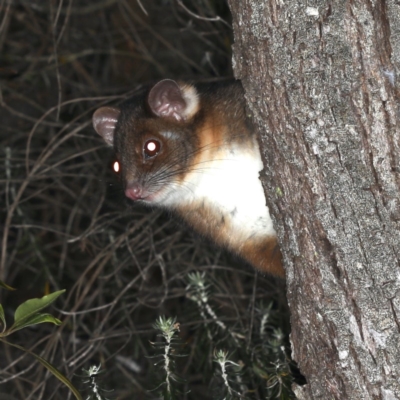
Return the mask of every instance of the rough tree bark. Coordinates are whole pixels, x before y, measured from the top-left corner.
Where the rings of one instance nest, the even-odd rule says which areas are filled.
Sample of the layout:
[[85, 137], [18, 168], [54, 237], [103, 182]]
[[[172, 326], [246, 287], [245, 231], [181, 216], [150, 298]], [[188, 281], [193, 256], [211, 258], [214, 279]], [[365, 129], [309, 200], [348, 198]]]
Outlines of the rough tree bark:
[[292, 333], [292, 354], [309, 384], [294, 389], [299, 399], [400, 399], [400, 156], [399, 101], [396, 77], [400, 59], [400, 2], [393, 0], [309, 0], [229, 0], [233, 17], [234, 37], [234, 68], [236, 77], [243, 81], [249, 108], [260, 134], [265, 167], [262, 179], [283, 252], [287, 275], [287, 293], [291, 311]]

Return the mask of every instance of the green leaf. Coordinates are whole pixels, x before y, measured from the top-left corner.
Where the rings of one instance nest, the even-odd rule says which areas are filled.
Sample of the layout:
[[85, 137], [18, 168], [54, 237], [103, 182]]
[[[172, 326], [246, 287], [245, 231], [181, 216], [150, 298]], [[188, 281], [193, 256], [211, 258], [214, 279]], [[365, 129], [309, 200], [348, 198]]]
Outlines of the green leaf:
[[2, 287], [8, 290], [16, 290], [16, 289], [8, 285], [2, 281], [0, 279], [0, 287]]
[[46, 322], [52, 323], [56, 325], [60, 325], [61, 321], [50, 314], [38, 314], [40, 313], [33, 315], [28, 318], [23, 319], [13, 325], [10, 329], [10, 331], [14, 332], [17, 330], [19, 330], [28, 326], [34, 325]]
[[5, 331], [6, 327], [6, 322], [5, 317], [4, 310], [1, 304], [0, 305], [0, 320], [2, 321], [3, 325], [3, 332]]
[[[39, 311], [46, 307], [56, 300], [66, 290], [61, 290], [42, 297], [28, 300], [20, 305], [16, 310], [14, 316], [14, 324], [11, 328], [11, 330], [20, 329], [19, 326], [23, 325], [27, 326], [26, 322], [32, 320], [32, 317], [36, 317]], [[27, 324], [32, 326], [32, 323]]]
[[9, 345], [17, 348], [31, 355], [35, 358], [45, 367], [58, 379], [68, 387], [72, 392], [77, 400], [83, 400], [79, 392], [67, 377], [64, 376], [60, 371], [47, 361], [38, 355], [23, 347], [6, 341], [3, 339], [0, 340]]

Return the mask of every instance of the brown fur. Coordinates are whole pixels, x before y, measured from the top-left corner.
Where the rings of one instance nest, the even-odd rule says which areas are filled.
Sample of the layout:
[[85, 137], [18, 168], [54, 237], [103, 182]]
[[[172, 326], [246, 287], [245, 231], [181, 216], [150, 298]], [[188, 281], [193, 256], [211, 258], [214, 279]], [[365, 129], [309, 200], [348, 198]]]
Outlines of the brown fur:
[[198, 202], [190, 205], [181, 207], [177, 210], [179, 214], [191, 226], [195, 226], [197, 231], [206, 237], [212, 237], [216, 244], [226, 247], [241, 257], [261, 271], [265, 273], [269, 273], [283, 278], [285, 274], [282, 262], [282, 256], [275, 236], [266, 236], [258, 239], [241, 237], [238, 235], [232, 235], [230, 219], [205, 202]]
[[[190, 186], [185, 187], [185, 182], [190, 182], [196, 187], [196, 179], [206, 172], [214, 171], [219, 161], [234, 158], [236, 153], [245, 154], [240, 160], [253, 160], [257, 163], [260, 158], [256, 136], [246, 117], [243, 90], [239, 82], [219, 85], [203, 85], [193, 86], [180, 84], [180, 89], [174, 81], [165, 80], [145, 90], [139, 95], [123, 103], [119, 109], [102, 108], [97, 111], [94, 118], [94, 125], [98, 133], [103, 136], [106, 142], [113, 145], [121, 165], [121, 173], [125, 188], [141, 187], [141, 197], [135, 198], [128, 192], [130, 198], [153, 205], [165, 206], [178, 214], [198, 232], [239, 255], [261, 271], [284, 277], [281, 255], [272, 226], [269, 232], [253, 228], [247, 230], [235, 220], [236, 207], [228, 209], [225, 203], [235, 198], [236, 192], [231, 195], [230, 188], [234, 188], [236, 175], [223, 176], [212, 188], [219, 187], [219, 182], [234, 182], [228, 188], [229, 197], [222, 204], [209, 201], [212, 193], [207, 190], [196, 197], [185, 196], [179, 189], [191, 191]], [[147, 140], [155, 140], [162, 144], [156, 156], [146, 158], [143, 149]], [[115, 119], [117, 115], [118, 120], [111, 133], [108, 124], [111, 117]], [[262, 208], [258, 190], [256, 190], [257, 207]], [[178, 196], [174, 202], [168, 202], [175, 192]], [[241, 168], [234, 170], [240, 176]], [[243, 204], [246, 209], [247, 203], [241, 203], [243, 216]], [[192, 104], [185, 109], [183, 104]], [[251, 171], [251, 180], [256, 177]], [[180, 90], [185, 99], [180, 98]], [[261, 220], [251, 220], [256, 224]], [[213, 193], [224, 193], [213, 190]]]

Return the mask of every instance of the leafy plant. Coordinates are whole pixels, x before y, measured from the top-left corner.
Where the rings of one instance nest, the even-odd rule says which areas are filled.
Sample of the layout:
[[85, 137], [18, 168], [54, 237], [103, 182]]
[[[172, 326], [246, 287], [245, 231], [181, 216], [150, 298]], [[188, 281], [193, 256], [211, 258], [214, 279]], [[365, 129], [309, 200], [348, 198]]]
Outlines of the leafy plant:
[[[213, 373], [215, 381], [212, 388], [214, 399], [252, 399], [252, 393], [257, 390], [267, 399], [273, 399], [288, 400], [293, 398], [291, 387], [292, 382], [291, 361], [286, 354], [285, 336], [279, 328], [274, 320], [276, 313], [271, 302], [267, 306], [255, 303], [254, 312], [254, 320], [251, 326], [251, 332], [246, 332], [246, 327], [236, 322], [223, 321], [221, 317], [216, 314], [213, 296], [213, 285], [205, 272], [188, 273], [186, 290], [188, 298], [195, 303], [199, 316], [203, 322], [197, 331], [200, 336], [203, 330], [208, 342], [208, 348], [213, 348], [213, 359], [214, 363]], [[248, 336], [252, 338], [252, 346], [248, 346]], [[229, 352], [220, 348], [229, 349]]]
[[181, 384], [184, 382], [177, 374], [175, 368], [175, 358], [179, 356], [184, 356], [179, 354], [179, 348], [181, 344], [179, 340], [176, 336], [179, 331], [179, 323], [176, 322], [176, 318], [167, 318], [161, 315], [153, 326], [156, 329], [161, 333], [159, 335], [164, 339], [151, 344], [160, 352], [153, 357], [161, 360], [155, 364], [157, 365], [161, 365], [163, 379], [159, 386], [155, 390], [163, 389], [161, 391], [164, 400], [180, 399], [181, 393], [176, 384]]
[[243, 398], [244, 396], [239, 392], [234, 389], [232, 382], [234, 376], [237, 376], [241, 369], [240, 365], [230, 360], [229, 353], [223, 350], [215, 351], [214, 360], [219, 366], [220, 370], [219, 372], [223, 383], [224, 399]]
[[[50, 314], [39, 312], [55, 301], [66, 290], [61, 290], [39, 298], [29, 299], [20, 305], [16, 310], [14, 314], [14, 322], [8, 330], [3, 307], [0, 303], [0, 319], [3, 326], [2, 332], [0, 334], [0, 341], [8, 345], [19, 349], [31, 355], [45, 367], [58, 379], [68, 387], [72, 392], [77, 400], [83, 400], [80, 394], [67, 377], [66, 377], [55, 367], [43, 358], [29, 350], [19, 345], [12, 343], [5, 339], [7, 337], [19, 330], [30, 326], [48, 322], [56, 325], [60, 325], [61, 321]], [[10, 287], [2, 282], [0, 286], [10, 288]]]
[[87, 378], [83, 383], [87, 384], [89, 389], [90, 393], [86, 400], [110, 400], [104, 396], [106, 392], [112, 392], [101, 388], [98, 383], [98, 376], [102, 373], [100, 364], [99, 366], [91, 365], [88, 370], [83, 370], [85, 379]]

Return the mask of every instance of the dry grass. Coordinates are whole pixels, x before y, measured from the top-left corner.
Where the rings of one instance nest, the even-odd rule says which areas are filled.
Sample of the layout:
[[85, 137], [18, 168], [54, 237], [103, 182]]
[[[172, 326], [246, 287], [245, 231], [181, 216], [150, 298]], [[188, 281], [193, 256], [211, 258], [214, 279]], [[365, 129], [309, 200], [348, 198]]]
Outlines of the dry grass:
[[[200, 0], [183, 4], [179, 1], [91, 0], [0, 0], [1, 161], [1, 211], [2, 231], [0, 279], [19, 290], [11, 292], [0, 289], [1, 302], [11, 323], [14, 309], [25, 300], [64, 288], [68, 293], [59, 299], [53, 312], [64, 322], [60, 327], [44, 324], [17, 332], [10, 340], [33, 350], [55, 365], [81, 389], [87, 387], [78, 376], [92, 365], [101, 365], [104, 371], [101, 386], [115, 390], [107, 398], [122, 399], [158, 398], [157, 391], [150, 392], [163, 380], [163, 373], [150, 357], [159, 351], [149, 342], [157, 339], [153, 325], [159, 316], [176, 317], [180, 325], [178, 353], [186, 355], [177, 361], [176, 369], [185, 381], [180, 385], [182, 399], [223, 398], [212, 387], [218, 384], [214, 351], [221, 348], [230, 351], [233, 360], [251, 368], [262, 345], [259, 333], [264, 312], [260, 305], [274, 304], [266, 332], [271, 335], [278, 326], [287, 331], [287, 315], [281, 285], [261, 276], [228, 255], [200, 240], [160, 212], [128, 206], [109, 167], [113, 156], [91, 128], [91, 115], [98, 106], [123, 100], [141, 84], [162, 78], [209, 79], [231, 76], [230, 49], [232, 38], [228, 9], [224, 1]], [[0, 343], [0, 393], [7, 393], [17, 399], [72, 399], [67, 389], [29, 356]], [[199, 309], [188, 297], [188, 274], [198, 270], [206, 272], [210, 305], [218, 317], [205, 322]], [[246, 398], [266, 398], [265, 380], [246, 371], [241, 378], [252, 392]]]

